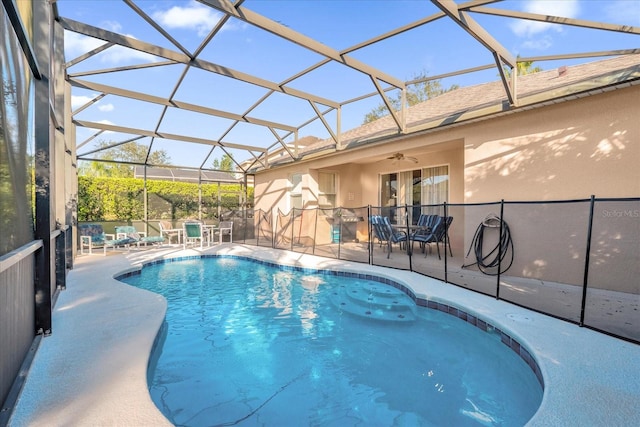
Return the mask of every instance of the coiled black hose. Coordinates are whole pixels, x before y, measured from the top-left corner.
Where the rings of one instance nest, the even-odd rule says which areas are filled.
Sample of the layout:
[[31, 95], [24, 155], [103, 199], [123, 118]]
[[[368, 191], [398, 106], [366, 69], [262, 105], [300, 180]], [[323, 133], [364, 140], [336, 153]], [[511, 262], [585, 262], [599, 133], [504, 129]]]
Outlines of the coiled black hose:
[[[509, 227], [507, 223], [494, 214], [489, 214], [481, 223], [476, 230], [471, 244], [465, 258], [468, 258], [473, 249], [475, 257], [475, 262], [463, 265], [462, 268], [477, 265], [480, 271], [485, 274], [494, 276], [504, 273], [512, 266], [514, 258], [513, 242], [511, 236]], [[500, 229], [501, 226], [501, 231], [499, 240], [495, 247], [487, 254], [483, 256], [484, 235], [485, 229]], [[511, 258], [505, 268], [503, 262], [509, 253]]]

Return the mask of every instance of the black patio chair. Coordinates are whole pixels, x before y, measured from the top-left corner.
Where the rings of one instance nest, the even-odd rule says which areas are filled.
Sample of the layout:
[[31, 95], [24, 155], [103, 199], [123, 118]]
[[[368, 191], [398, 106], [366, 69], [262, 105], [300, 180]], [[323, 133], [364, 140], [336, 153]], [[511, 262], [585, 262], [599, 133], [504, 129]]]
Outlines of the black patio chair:
[[420, 234], [417, 232], [411, 236], [412, 246], [417, 240], [423, 248], [426, 256], [428, 252], [427, 248], [430, 243], [435, 243], [436, 245], [439, 259], [441, 259], [439, 245], [441, 242], [449, 247], [450, 255], [453, 256], [451, 246], [448, 237], [448, 230], [454, 218], [450, 216], [445, 217], [435, 216], [435, 218], [430, 218], [431, 225], [425, 228], [425, 232]]
[[421, 248], [422, 252], [425, 252], [426, 243], [426, 239], [432, 232], [436, 224], [439, 220], [440, 216], [436, 214], [420, 214], [416, 223], [417, 229], [411, 233], [410, 238], [412, 246], [412, 253], [415, 241], [418, 241]]
[[373, 234], [373, 238], [378, 240], [379, 246], [382, 247], [382, 245], [386, 243], [388, 239], [386, 235], [384, 227], [381, 225], [383, 224], [381, 216], [374, 215], [369, 218], [369, 221], [372, 227]]
[[403, 231], [394, 229], [388, 217], [376, 216], [372, 216], [370, 220], [373, 227], [375, 237], [379, 240], [381, 247], [383, 244], [387, 246], [387, 258], [389, 258], [392, 251], [392, 244], [397, 242], [402, 250], [402, 244], [407, 242], [408, 238], [407, 233]]

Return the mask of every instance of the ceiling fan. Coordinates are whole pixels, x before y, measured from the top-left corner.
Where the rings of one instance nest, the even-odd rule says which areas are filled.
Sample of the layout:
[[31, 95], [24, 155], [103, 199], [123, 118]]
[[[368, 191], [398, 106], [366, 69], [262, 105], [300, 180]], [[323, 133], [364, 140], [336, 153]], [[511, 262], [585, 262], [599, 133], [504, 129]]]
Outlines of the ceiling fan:
[[398, 162], [399, 161], [406, 161], [414, 163], [418, 163], [418, 159], [414, 157], [406, 156], [399, 152], [391, 156], [386, 159], [392, 160], [392, 164], [394, 164]]

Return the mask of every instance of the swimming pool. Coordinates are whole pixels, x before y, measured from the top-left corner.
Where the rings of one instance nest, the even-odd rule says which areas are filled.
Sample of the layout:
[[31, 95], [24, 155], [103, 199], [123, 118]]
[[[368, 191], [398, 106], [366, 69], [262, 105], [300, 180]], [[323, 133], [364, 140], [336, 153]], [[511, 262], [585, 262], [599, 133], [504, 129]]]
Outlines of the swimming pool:
[[436, 303], [431, 309], [420, 307], [401, 289], [351, 273], [346, 277], [307, 270], [284, 269], [243, 259], [222, 257], [184, 260], [147, 266], [138, 274], [122, 279], [128, 283], [163, 294], [168, 300], [166, 322], [149, 371], [150, 392], [156, 404], [175, 425], [356, 425], [522, 425], [534, 414], [542, 399], [540, 379], [520, 355], [503, 345], [505, 334], [463, 312]]

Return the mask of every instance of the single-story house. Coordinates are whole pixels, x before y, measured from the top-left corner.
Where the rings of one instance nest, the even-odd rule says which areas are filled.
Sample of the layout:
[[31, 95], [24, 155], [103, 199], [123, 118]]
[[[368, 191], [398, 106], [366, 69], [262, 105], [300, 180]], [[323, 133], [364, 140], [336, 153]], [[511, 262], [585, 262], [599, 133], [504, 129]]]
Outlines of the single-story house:
[[[457, 89], [407, 109], [406, 132], [401, 132], [392, 117], [387, 116], [344, 133], [339, 144], [332, 140], [323, 140], [305, 147], [301, 160], [271, 164], [269, 168], [255, 171], [255, 208], [272, 213], [274, 218], [295, 208], [320, 208], [319, 220], [308, 226], [294, 225], [300, 242], [307, 236], [316, 245], [331, 242], [332, 209], [357, 208], [361, 218], [366, 216], [366, 206], [374, 207], [373, 213], [391, 213], [392, 222], [404, 223], [404, 214], [414, 223], [426, 205], [450, 203], [448, 215], [455, 217], [449, 231], [454, 261], [459, 267], [473, 242], [474, 232], [487, 214], [500, 214], [500, 202], [538, 202], [534, 204], [510, 204], [503, 214], [512, 231], [517, 253], [511, 273], [516, 276], [581, 286], [586, 263], [591, 265], [589, 283], [605, 288], [615, 285], [620, 290], [637, 294], [636, 263], [628, 250], [637, 240], [638, 228], [632, 217], [640, 215], [637, 204], [597, 204], [593, 217], [594, 231], [590, 261], [585, 259], [590, 213], [589, 198], [638, 198], [640, 194], [640, 55], [628, 55], [584, 64], [519, 76], [518, 107], [509, 105], [501, 83], [495, 82]], [[363, 241], [370, 241], [367, 221], [360, 221], [356, 236]], [[615, 262], [605, 256], [612, 251], [619, 254]], [[554, 204], [550, 202], [578, 200], [582, 202]], [[473, 207], [484, 203], [497, 203], [493, 205]], [[394, 217], [394, 206], [401, 212]], [[402, 214], [404, 205], [412, 207]]]
[[[343, 133], [340, 148], [331, 140], [322, 140], [304, 148], [300, 162], [273, 163], [269, 168], [255, 171], [255, 207], [268, 210], [275, 207], [287, 212], [292, 207], [334, 207], [387, 206], [391, 204], [474, 203], [502, 200], [529, 200], [540, 201], [597, 197], [632, 197], [640, 195], [640, 122], [640, 55], [629, 55], [519, 76], [519, 106], [509, 106], [502, 84], [498, 81], [454, 90], [407, 109], [407, 132], [400, 132], [390, 115]], [[440, 187], [446, 182], [446, 191], [424, 192], [429, 178]], [[419, 176], [424, 191], [401, 191], [415, 183]], [[397, 195], [389, 194], [389, 187], [399, 191]], [[405, 157], [389, 159], [397, 153]]]

